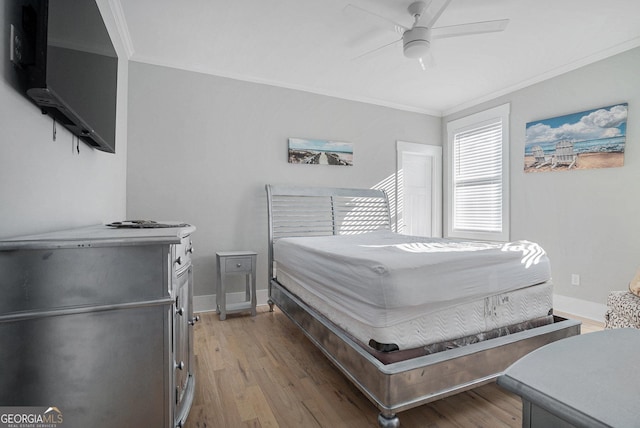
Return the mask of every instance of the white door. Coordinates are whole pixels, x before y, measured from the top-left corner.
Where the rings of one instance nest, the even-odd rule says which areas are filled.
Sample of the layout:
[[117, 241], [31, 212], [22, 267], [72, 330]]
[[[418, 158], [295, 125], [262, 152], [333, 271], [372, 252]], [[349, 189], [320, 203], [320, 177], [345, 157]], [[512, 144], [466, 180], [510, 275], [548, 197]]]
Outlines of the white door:
[[422, 236], [435, 237], [442, 236], [442, 219], [441, 215], [442, 197], [442, 147], [397, 141], [397, 202], [396, 207], [397, 229], [399, 233]]

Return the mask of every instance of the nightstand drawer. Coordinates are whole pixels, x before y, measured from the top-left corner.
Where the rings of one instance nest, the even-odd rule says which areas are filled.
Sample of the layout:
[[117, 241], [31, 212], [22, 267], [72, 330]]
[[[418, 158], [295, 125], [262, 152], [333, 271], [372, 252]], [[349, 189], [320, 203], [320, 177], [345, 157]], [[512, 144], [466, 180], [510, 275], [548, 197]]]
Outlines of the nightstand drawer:
[[232, 258], [225, 258], [225, 270], [227, 273], [240, 272], [247, 272], [252, 273], [252, 257], [236, 257]]

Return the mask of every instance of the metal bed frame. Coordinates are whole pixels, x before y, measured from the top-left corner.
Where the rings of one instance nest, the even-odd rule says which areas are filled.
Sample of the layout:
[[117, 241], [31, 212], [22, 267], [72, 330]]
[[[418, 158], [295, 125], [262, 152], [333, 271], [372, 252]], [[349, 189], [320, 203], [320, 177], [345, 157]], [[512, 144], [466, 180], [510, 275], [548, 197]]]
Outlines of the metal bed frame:
[[379, 408], [378, 423], [380, 427], [399, 427], [400, 421], [396, 413], [494, 381], [510, 365], [533, 350], [554, 341], [580, 334], [580, 322], [555, 316], [555, 323], [461, 347], [385, 365], [341, 329], [286, 289], [277, 280], [277, 269], [273, 257], [273, 242], [279, 238], [298, 236], [319, 236], [362, 233], [383, 228], [392, 229], [387, 196], [382, 190], [283, 186], [266, 185], [269, 228], [268, 234], [269, 304], [272, 311], [276, 304], [348, 379]]

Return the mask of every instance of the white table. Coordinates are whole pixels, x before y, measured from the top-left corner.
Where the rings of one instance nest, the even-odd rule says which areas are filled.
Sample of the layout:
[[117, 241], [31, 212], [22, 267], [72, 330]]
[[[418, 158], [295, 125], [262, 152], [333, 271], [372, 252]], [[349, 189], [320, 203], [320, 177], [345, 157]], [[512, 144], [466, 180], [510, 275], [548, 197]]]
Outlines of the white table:
[[600, 331], [567, 338], [542, 347], [525, 356], [512, 365], [496, 380], [500, 386], [521, 396], [523, 403], [523, 427], [636, 427], [640, 425], [637, 401], [640, 396], [640, 375], [637, 368], [638, 357], [640, 353], [640, 330], [627, 328]]

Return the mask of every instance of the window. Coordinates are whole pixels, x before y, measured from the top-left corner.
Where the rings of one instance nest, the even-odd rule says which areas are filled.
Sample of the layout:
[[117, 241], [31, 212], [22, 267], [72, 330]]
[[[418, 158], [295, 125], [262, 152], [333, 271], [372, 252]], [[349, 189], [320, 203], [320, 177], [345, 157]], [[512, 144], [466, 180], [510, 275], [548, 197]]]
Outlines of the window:
[[449, 165], [448, 188], [448, 236], [463, 238], [509, 241], [509, 173], [508, 169], [509, 155], [509, 103], [489, 110], [452, 121], [447, 124]]

